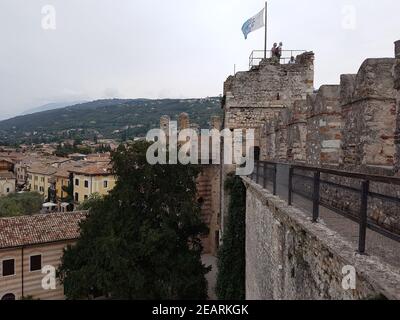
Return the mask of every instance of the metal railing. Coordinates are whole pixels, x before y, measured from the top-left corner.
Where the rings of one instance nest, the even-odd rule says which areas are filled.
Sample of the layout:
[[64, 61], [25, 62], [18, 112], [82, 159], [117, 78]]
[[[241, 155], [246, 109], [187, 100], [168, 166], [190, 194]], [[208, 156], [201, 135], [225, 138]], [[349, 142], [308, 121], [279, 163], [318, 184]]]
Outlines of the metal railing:
[[[370, 183], [379, 183], [400, 186], [400, 178], [357, 173], [351, 172], [297, 165], [284, 164], [266, 161], [256, 161], [254, 171], [250, 178], [264, 188], [272, 190], [273, 194], [283, 197], [287, 196], [288, 205], [292, 206], [294, 194], [311, 201], [312, 205], [312, 222], [318, 223], [320, 216], [320, 206], [325, 208], [357, 223], [359, 228], [358, 235], [358, 252], [363, 255], [366, 251], [366, 242], [367, 228], [394, 241], [400, 242], [400, 235], [385, 228], [378, 224], [368, 216], [368, 205], [371, 197], [379, 200], [400, 205], [400, 198], [397, 196], [392, 196], [372, 191], [370, 188]], [[350, 192], [359, 196], [359, 204], [351, 204], [357, 208], [356, 212], [333, 205], [321, 197], [321, 186], [329, 186]], [[360, 188], [349, 186], [339, 182], [330, 181], [326, 179], [320, 178], [323, 174], [328, 177], [352, 179], [353, 182], [361, 182]], [[282, 175], [278, 169], [281, 165], [288, 169], [286, 173]], [[277, 192], [278, 188], [287, 188], [287, 193]], [[295, 180], [300, 181], [300, 188], [296, 187]]]
[[[280, 63], [282, 64], [286, 64], [290, 62], [291, 58], [292, 57], [296, 58], [297, 56], [306, 52], [308, 51], [304, 50], [282, 50], [282, 55], [280, 59]], [[260, 62], [264, 59], [264, 50], [253, 50], [250, 55], [249, 60], [249, 67], [250, 69], [255, 66], [258, 66]], [[267, 58], [272, 58], [272, 54], [270, 50], [268, 51], [267, 52]]]

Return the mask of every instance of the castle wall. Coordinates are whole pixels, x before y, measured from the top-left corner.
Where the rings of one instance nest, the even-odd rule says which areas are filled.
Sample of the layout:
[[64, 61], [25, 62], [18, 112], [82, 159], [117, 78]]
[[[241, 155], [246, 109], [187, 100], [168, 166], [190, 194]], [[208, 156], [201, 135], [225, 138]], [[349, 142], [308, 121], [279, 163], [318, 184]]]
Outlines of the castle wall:
[[324, 85], [314, 94], [307, 99], [308, 106], [307, 129], [307, 140], [306, 144], [307, 154], [307, 164], [312, 165], [319, 166], [323, 164], [339, 164], [341, 144], [341, 132], [342, 122], [339, 105], [340, 87], [335, 85]]
[[396, 105], [397, 113], [396, 124], [395, 141], [396, 149], [395, 166], [395, 170], [398, 174], [400, 171], [400, 41], [395, 42], [395, 49], [396, 61], [393, 72], [394, 76], [394, 87], [396, 90]]
[[[246, 72], [240, 72], [235, 75], [228, 78], [224, 85], [224, 92], [225, 128], [234, 129], [257, 129], [256, 136], [260, 136], [259, 130], [268, 119], [271, 119], [283, 109], [288, 107], [296, 100], [305, 99], [307, 94], [313, 92], [314, 70], [314, 54], [310, 52], [302, 55], [298, 56], [295, 64], [279, 64], [273, 63], [268, 59], [262, 61], [258, 67]], [[260, 146], [260, 141], [256, 141], [256, 145]]]
[[342, 104], [342, 116], [344, 124], [343, 131], [343, 162], [346, 167], [351, 167], [364, 165], [393, 167], [394, 163], [395, 149], [394, 140], [396, 117], [396, 109], [394, 83], [392, 72], [395, 60], [390, 58], [382, 59], [367, 59], [362, 65], [355, 79], [348, 80], [347, 84], [354, 89], [353, 91], [348, 88], [343, 89], [347, 93]]
[[289, 110], [288, 135], [288, 142], [287, 159], [289, 162], [304, 163], [306, 160], [306, 150], [307, 128], [307, 122], [306, 118], [307, 114], [307, 108], [306, 101], [302, 100], [294, 101], [293, 108]]
[[[267, 192], [247, 178], [243, 178], [247, 188], [246, 229], [246, 298], [250, 300], [312, 300], [333, 299], [337, 300], [348, 299], [374, 299], [382, 295], [390, 299], [400, 299], [399, 283], [400, 277], [399, 271], [383, 263], [375, 257], [356, 255], [353, 246], [322, 224], [313, 224], [307, 216], [300, 210], [287, 206], [285, 202]], [[342, 286], [343, 275], [341, 270], [346, 266], [354, 266], [356, 270], [356, 290], [345, 290]]]
[[197, 194], [198, 200], [201, 205], [201, 209], [202, 221], [208, 226], [209, 230], [208, 235], [202, 238], [202, 242], [204, 249], [204, 253], [216, 255], [219, 244], [219, 218], [220, 196], [220, 173], [218, 165], [206, 165], [202, 167], [201, 175], [197, 179]]

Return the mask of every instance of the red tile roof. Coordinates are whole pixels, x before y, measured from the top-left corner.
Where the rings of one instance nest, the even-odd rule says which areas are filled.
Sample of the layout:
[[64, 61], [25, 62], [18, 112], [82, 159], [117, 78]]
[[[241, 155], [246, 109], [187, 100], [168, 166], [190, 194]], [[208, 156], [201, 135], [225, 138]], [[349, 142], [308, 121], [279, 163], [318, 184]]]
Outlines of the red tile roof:
[[80, 235], [79, 223], [87, 217], [87, 212], [70, 212], [68, 213], [42, 214], [38, 215], [4, 218], [0, 218], [0, 249], [26, 246], [39, 244], [78, 239]]

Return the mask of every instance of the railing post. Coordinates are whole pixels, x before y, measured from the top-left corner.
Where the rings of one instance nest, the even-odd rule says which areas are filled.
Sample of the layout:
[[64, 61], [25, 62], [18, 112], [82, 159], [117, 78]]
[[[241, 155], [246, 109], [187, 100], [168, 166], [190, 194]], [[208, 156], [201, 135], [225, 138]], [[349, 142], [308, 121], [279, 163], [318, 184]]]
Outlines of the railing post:
[[293, 174], [294, 168], [290, 166], [289, 167], [289, 175], [288, 192], [288, 203], [290, 207], [292, 205], [292, 201], [293, 185]]
[[274, 166], [273, 179], [273, 195], [277, 196], [277, 165], [275, 162]]
[[266, 189], [267, 185], [267, 164], [265, 161], [263, 164], [263, 188]]
[[361, 194], [361, 205], [360, 209], [359, 226], [359, 246], [358, 251], [360, 254], [364, 254], [366, 249], [366, 235], [367, 231], [368, 207], [369, 182], [370, 181], [363, 181], [362, 183]]
[[320, 171], [316, 171], [314, 174], [314, 181], [313, 200], [313, 217], [312, 221], [315, 223], [318, 222], [319, 216], [320, 195]]

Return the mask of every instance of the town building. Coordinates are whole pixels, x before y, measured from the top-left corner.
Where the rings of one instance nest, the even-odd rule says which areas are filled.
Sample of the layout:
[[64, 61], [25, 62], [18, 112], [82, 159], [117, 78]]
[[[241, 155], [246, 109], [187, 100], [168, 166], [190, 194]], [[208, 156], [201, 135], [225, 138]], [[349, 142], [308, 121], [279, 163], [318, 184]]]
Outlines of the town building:
[[34, 164], [27, 170], [28, 174], [28, 184], [30, 191], [38, 192], [43, 196], [44, 200], [47, 200], [49, 196], [49, 188], [53, 188], [54, 184], [54, 175], [57, 171], [57, 169], [49, 165]]
[[13, 173], [14, 172], [6, 171], [0, 171], [0, 197], [2, 196], [6, 196], [15, 192], [16, 184], [16, 179]]
[[93, 163], [86, 163], [80, 167], [78, 166], [73, 168], [68, 171], [73, 174], [73, 187], [74, 201], [77, 203], [81, 203], [89, 198], [92, 194], [98, 194], [103, 196], [108, 194], [115, 186], [116, 182], [116, 178], [112, 172], [112, 168], [108, 162], [97, 162]]
[[51, 270], [55, 270], [59, 267], [64, 250], [68, 245], [73, 245], [80, 236], [79, 223], [85, 219], [87, 213], [83, 212], [74, 212], [72, 213], [63, 213], [6, 218], [0, 218], [0, 300], [16, 300], [24, 298], [28, 298], [44, 300], [60, 300], [65, 298], [63, 287], [57, 279], [55, 288], [50, 288], [42, 284], [44, 278], [50, 274]]

